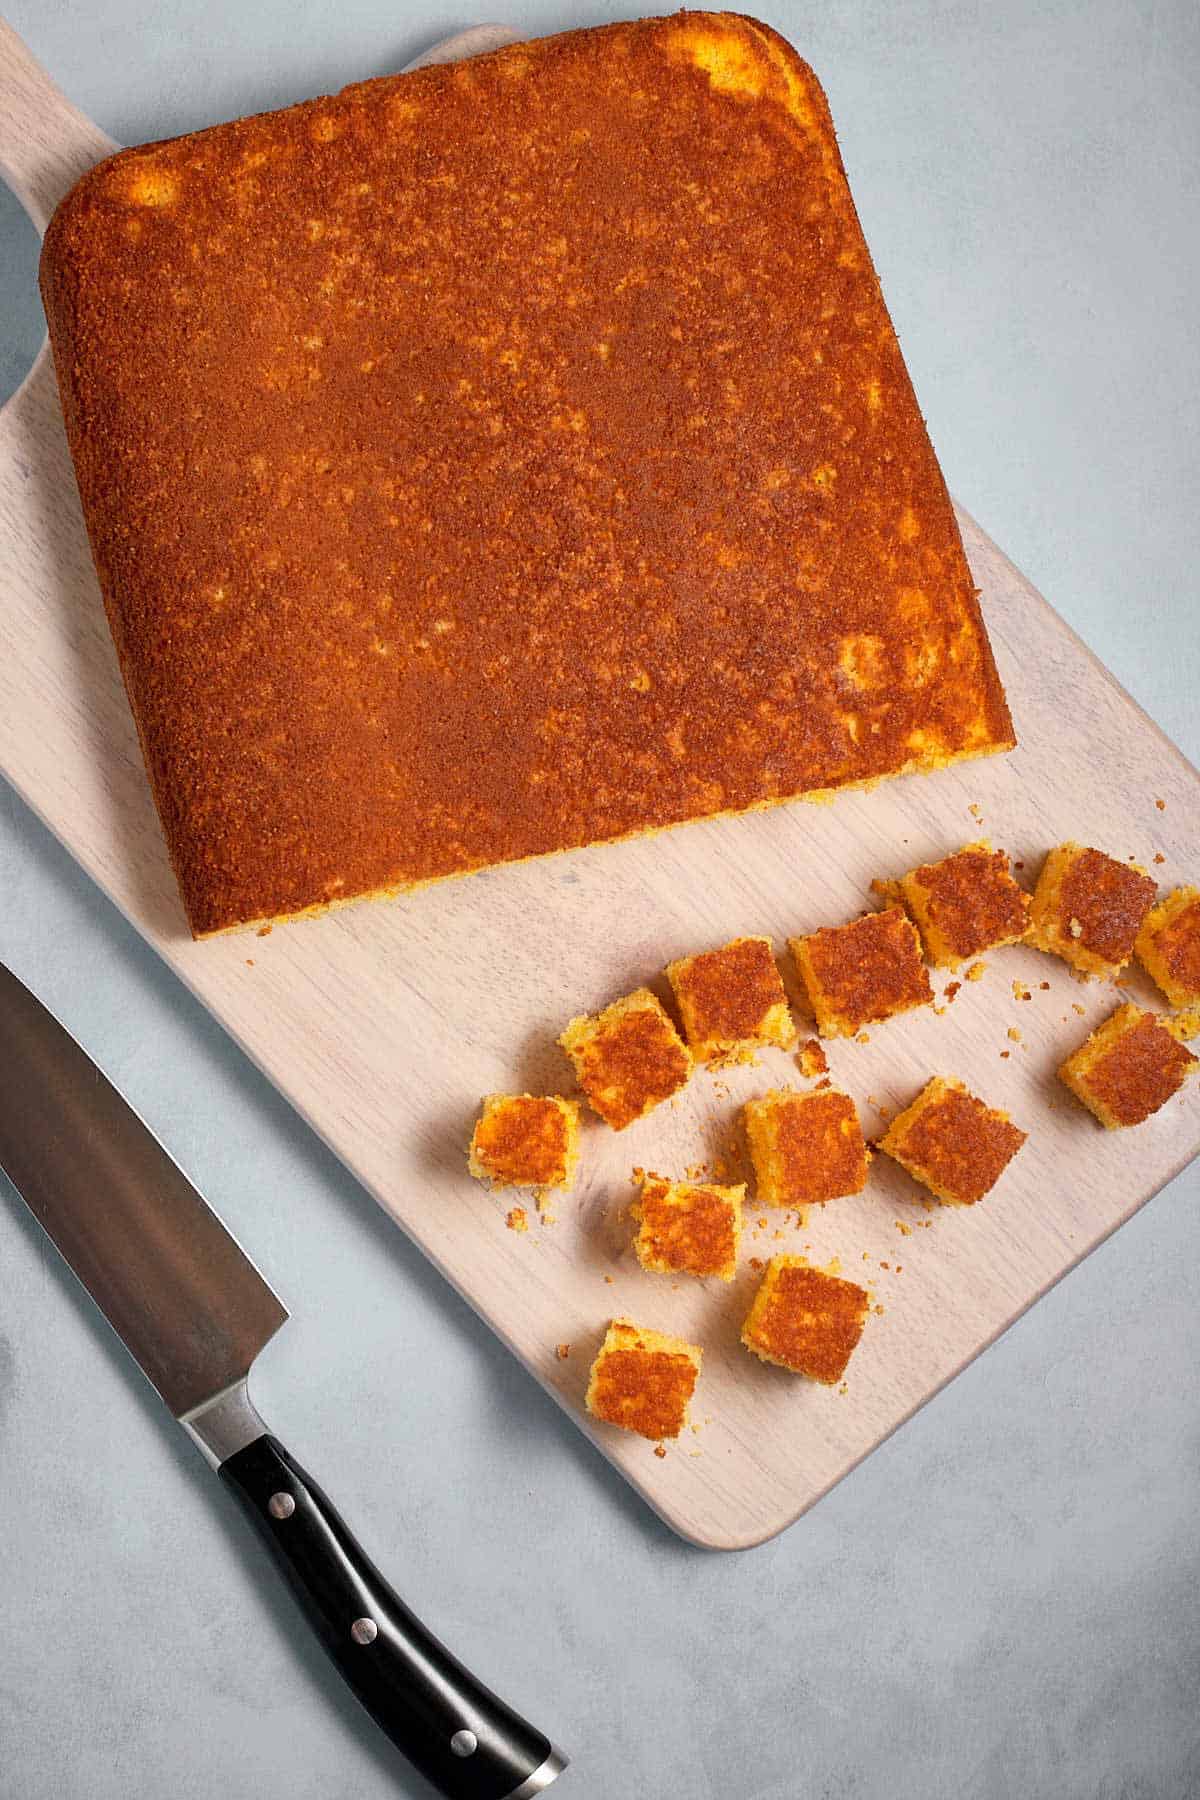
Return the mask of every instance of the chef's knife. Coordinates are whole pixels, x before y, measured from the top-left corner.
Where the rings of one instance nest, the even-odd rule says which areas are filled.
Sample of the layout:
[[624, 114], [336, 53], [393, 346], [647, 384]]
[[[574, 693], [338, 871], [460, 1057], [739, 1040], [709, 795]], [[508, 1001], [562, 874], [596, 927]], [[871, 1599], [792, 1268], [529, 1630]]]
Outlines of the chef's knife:
[[173, 1160], [77, 1043], [13, 975], [0, 964], [0, 1165], [171, 1410], [238, 1500], [338, 1670], [375, 1721], [448, 1800], [527, 1800], [550, 1785], [567, 1763], [549, 1742], [466, 1671], [400, 1601], [322, 1493], [265, 1427], [247, 1395], [252, 1361], [289, 1316], [282, 1303]]

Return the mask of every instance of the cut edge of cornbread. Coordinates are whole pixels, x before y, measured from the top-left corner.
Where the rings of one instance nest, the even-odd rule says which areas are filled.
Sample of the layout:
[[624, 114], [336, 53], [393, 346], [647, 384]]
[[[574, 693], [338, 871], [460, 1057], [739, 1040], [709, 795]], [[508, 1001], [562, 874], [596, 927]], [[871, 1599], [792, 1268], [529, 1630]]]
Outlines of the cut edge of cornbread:
[[202, 941], [312, 919], [353, 906], [394, 901], [446, 882], [463, 880], [495, 867], [514, 867], [575, 854], [601, 846], [654, 838], [701, 822], [710, 823], [748, 816], [792, 804], [832, 805], [842, 793], [871, 792], [885, 782], [909, 775], [928, 775], [955, 764], [1010, 753], [1018, 744], [1015, 734], [1008, 739], [950, 752], [931, 752], [915, 756], [893, 770], [837, 784], [778, 797], [769, 796], [739, 807], [730, 807], [691, 818], [640, 827], [586, 844], [561, 846], [489, 864], [455, 870], [417, 881], [389, 883], [351, 894], [318, 901], [302, 907], [263, 914], [208, 928], [190, 927], [193, 940]]

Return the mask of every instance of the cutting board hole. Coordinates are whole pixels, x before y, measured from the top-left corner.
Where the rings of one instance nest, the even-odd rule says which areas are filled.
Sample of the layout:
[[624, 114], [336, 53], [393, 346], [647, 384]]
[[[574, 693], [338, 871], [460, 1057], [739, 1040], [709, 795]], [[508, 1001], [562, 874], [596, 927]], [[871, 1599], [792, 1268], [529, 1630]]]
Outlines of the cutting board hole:
[[41, 239], [19, 201], [7, 188], [0, 184], [0, 406], [17, 390], [34, 362], [45, 334], [45, 324], [36, 280]]

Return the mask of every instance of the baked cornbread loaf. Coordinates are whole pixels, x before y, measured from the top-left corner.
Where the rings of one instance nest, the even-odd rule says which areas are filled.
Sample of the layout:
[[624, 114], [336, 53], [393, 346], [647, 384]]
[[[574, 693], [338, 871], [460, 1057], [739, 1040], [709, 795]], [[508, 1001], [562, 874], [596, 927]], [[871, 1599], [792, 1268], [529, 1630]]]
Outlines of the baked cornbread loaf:
[[797, 1036], [769, 938], [743, 936], [716, 950], [672, 961], [665, 970], [674, 993], [690, 1049], [698, 1060], [717, 1065], [753, 1059], [756, 1047], [770, 1045], [787, 1049], [795, 1044]]
[[558, 1097], [495, 1094], [485, 1097], [482, 1113], [475, 1125], [468, 1152], [469, 1174], [498, 1188], [516, 1186], [538, 1189], [571, 1188], [578, 1160], [579, 1110], [575, 1102]]
[[1178, 1092], [1200, 1064], [1157, 1016], [1128, 1003], [1117, 1008], [1058, 1069], [1060, 1079], [1107, 1130], [1125, 1128], [1144, 1122]]
[[989, 1192], [1029, 1136], [1002, 1110], [990, 1108], [958, 1081], [935, 1076], [913, 1102], [892, 1121], [879, 1146], [945, 1205], [965, 1206], [976, 1204]]
[[558, 1041], [570, 1058], [593, 1110], [614, 1129], [622, 1130], [679, 1090], [688, 1081], [693, 1065], [691, 1055], [655, 994], [643, 988], [614, 1002], [597, 1015], [572, 1018]]
[[161, 819], [193, 931], [200, 935], [533, 856], [1009, 748], [1014, 737], [952, 511], [876, 281], [817, 78], [775, 32], [736, 15], [693, 13], [581, 31], [410, 74], [114, 156], [89, 173], [60, 205], [44, 241], [42, 285], [68, 434], [97, 569]]
[[688, 1407], [701, 1367], [702, 1349], [675, 1337], [635, 1325], [630, 1319], [613, 1319], [590, 1372], [585, 1404], [592, 1416], [654, 1440], [677, 1438], [686, 1421]]
[[854, 1103], [849, 1095], [831, 1090], [807, 1092], [776, 1090], [745, 1102], [742, 1116], [755, 1177], [755, 1195], [762, 1204], [798, 1209], [862, 1191], [867, 1179], [869, 1156]]
[[730, 1281], [736, 1272], [745, 1184], [730, 1186], [694, 1183], [673, 1183], [653, 1174], [645, 1177], [630, 1212], [638, 1227], [633, 1246], [639, 1265], [648, 1272], [672, 1274], [681, 1273]]
[[771, 1258], [742, 1329], [742, 1343], [763, 1361], [774, 1363], [829, 1386], [839, 1382], [860, 1339], [867, 1317], [870, 1296], [864, 1288], [809, 1265], [801, 1256], [781, 1255]]

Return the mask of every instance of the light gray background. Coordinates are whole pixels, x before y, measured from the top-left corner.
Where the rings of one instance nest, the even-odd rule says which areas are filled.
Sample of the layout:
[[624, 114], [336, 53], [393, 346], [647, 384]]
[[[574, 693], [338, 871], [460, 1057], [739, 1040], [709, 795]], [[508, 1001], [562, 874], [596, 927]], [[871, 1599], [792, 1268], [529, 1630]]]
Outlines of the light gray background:
[[[890, 1800], [1183, 1800], [1200, 1792], [1200, 1650], [1197, 1534], [1200, 1181], [1183, 1176], [784, 1538], [740, 1556], [705, 1555], [676, 1542], [383, 1217], [0, 783], [0, 954], [68, 1021], [266, 1266], [296, 1315], [263, 1362], [258, 1390], [265, 1413], [326, 1482], [402, 1591], [482, 1673], [574, 1753], [563, 1800], [800, 1800], [820, 1796]], [[765, 9], [826, 83], [868, 239], [951, 486], [1185, 751], [1200, 756], [1200, 641], [1196, 611], [1200, 11], [1191, 0], [821, 3]], [[0, 1194], [0, 1795], [5, 1800], [321, 1800], [425, 1794], [328, 1678], [229, 1506], [5, 1189]], [[163, 136], [390, 70], [473, 16], [451, 7], [297, 0], [113, 0], [105, 7], [22, 0], [8, 14], [74, 99], [123, 143]], [[0, 189], [0, 393], [14, 386], [40, 340], [33, 232]], [[533, 33], [620, 16], [624, 9], [525, 6], [506, 15]]]

